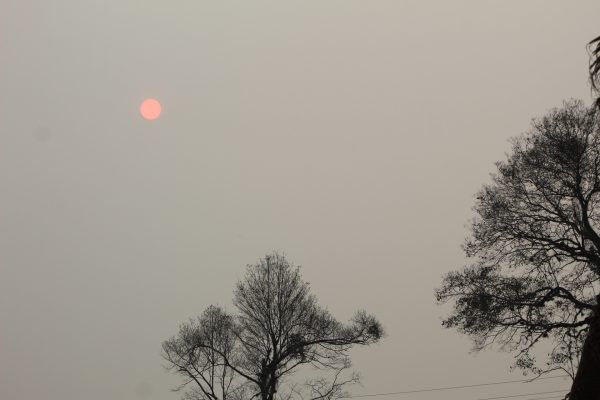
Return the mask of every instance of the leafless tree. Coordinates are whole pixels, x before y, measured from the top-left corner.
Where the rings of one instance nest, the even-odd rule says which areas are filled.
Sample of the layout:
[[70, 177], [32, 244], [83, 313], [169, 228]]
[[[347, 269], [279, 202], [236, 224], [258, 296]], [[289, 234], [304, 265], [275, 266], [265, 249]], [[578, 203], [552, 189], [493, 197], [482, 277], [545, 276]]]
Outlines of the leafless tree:
[[[600, 285], [600, 113], [594, 108], [586, 108], [581, 101], [569, 101], [562, 108], [552, 110], [543, 118], [534, 120], [530, 131], [514, 140], [512, 150], [506, 161], [497, 163], [497, 171], [478, 194], [474, 210], [477, 216], [472, 222], [470, 235], [464, 245], [465, 252], [474, 262], [461, 270], [449, 273], [436, 293], [438, 301], [453, 303], [453, 311], [443, 322], [446, 327], [455, 328], [473, 338], [477, 350], [497, 342], [517, 356], [515, 366], [539, 374], [562, 368], [574, 377], [581, 351], [592, 320], [592, 312], [597, 305], [596, 293]], [[535, 361], [534, 350], [543, 341], [553, 345], [544, 366]]]
[[[185, 378], [180, 389], [194, 383], [194, 390], [187, 394], [189, 398], [208, 400], [251, 399], [258, 396], [261, 400], [292, 399], [330, 400], [344, 395], [343, 386], [359, 381], [356, 373], [345, 373], [351, 366], [348, 352], [355, 345], [368, 345], [378, 342], [383, 337], [383, 330], [377, 319], [363, 311], [358, 311], [348, 324], [342, 324], [327, 311], [319, 306], [307, 283], [303, 281], [298, 267], [292, 265], [281, 254], [273, 253], [260, 260], [257, 264], [249, 265], [245, 277], [237, 284], [234, 294], [234, 305], [239, 313], [235, 316], [227, 314], [219, 308], [212, 306], [197, 320], [182, 325], [178, 335], [163, 343], [163, 352], [167, 365]], [[286, 385], [281, 385], [303, 365], [320, 372], [318, 377], [307, 381], [304, 385], [290, 382]]]
[[[226, 361], [234, 356], [236, 344], [236, 327], [234, 319], [220, 308], [215, 306], [209, 306], [199, 318], [180, 325], [179, 334], [163, 343], [163, 356], [168, 363], [168, 367], [183, 376], [184, 382], [176, 390], [182, 389], [192, 382], [194, 388], [186, 393], [185, 399], [238, 400], [246, 388], [245, 382], [236, 375], [234, 370], [229, 367]], [[209, 346], [202, 347], [197, 345], [198, 341], [207, 342]]]

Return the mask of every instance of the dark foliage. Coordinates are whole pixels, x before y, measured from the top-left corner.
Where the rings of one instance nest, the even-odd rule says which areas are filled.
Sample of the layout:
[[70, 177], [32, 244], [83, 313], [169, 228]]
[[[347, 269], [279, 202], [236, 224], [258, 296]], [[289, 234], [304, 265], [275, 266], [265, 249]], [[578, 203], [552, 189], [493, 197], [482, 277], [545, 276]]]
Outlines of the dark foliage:
[[[590, 317], [590, 328], [587, 335], [581, 352], [581, 356], [576, 375], [575, 375], [569, 396], [570, 400], [600, 400], [600, 299], [600, 295], [596, 300], [596, 305]], [[596, 109], [600, 112], [600, 36], [589, 42], [590, 56], [589, 76], [592, 90], [597, 96], [595, 102]]]
[[592, 88], [597, 91], [600, 90], [600, 36], [598, 36], [589, 43], [590, 53], [590, 64], [589, 68], [590, 80]]
[[[573, 375], [590, 322], [591, 311], [595, 304], [595, 294], [600, 287], [600, 236], [600, 143], [599, 114], [595, 108], [589, 110], [579, 101], [569, 101], [562, 108], [552, 110], [544, 117], [534, 121], [529, 132], [513, 141], [512, 151], [505, 162], [499, 162], [491, 183], [484, 186], [477, 196], [475, 208], [476, 216], [471, 225], [471, 233], [464, 245], [465, 254], [475, 262], [461, 270], [448, 274], [435, 294], [439, 302], [452, 302], [453, 310], [443, 323], [446, 327], [455, 328], [473, 338], [478, 350], [496, 342], [516, 355], [516, 367], [539, 373], [561, 368]], [[546, 341], [553, 345], [543, 366], [536, 362], [534, 353], [538, 343]]]

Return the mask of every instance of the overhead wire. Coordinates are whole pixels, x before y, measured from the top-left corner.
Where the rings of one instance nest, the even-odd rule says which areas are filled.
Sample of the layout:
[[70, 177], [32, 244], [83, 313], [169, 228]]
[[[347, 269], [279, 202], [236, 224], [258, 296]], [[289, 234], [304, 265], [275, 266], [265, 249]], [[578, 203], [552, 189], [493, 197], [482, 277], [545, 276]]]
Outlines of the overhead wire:
[[556, 396], [548, 397], [544, 397], [538, 398], [540, 397], [524, 399], [522, 400], [554, 400], [563, 399], [565, 398], [564, 394], [563, 396]]
[[[377, 393], [346, 396], [340, 398], [342, 399], [346, 399], [370, 397], [387, 396], [389, 395], [406, 394], [439, 391], [478, 387], [516, 383], [528, 383], [540, 380], [563, 378], [570, 376], [568, 375], [557, 375], [559, 376], [543, 377], [539, 377], [532, 380], [512, 380], [483, 383], [464, 385], [454, 386], [438, 387], [409, 390], [397, 391], [393, 392]], [[546, 393], [537, 393], [541, 395]], [[483, 398], [478, 400], [484, 400]]]
[[509, 395], [493, 397], [482, 398], [476, 399], [479, 400], [493, 400], [504, 399], [522, 397], [528, 396], [532, 396], [544, 394], [559, 393], [563, 393], [566, 391], [562, 390], [556, 390], [552, 391], [540, 392], [533, 393], [519, 394], [513, 395]]

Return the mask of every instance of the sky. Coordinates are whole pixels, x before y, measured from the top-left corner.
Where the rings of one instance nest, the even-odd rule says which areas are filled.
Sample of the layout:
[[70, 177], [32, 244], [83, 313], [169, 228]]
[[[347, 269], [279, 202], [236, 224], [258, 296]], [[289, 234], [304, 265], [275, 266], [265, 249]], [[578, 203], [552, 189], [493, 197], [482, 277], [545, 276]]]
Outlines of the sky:
[[[0, 399], [175, 400], [178, 378], [164, 371], [159, 347], [188, 319], [214, 303], [233, 311], [232, 290], [246, 267], [274, 249], [285, 253], [301, 270], [321, 304], [345, 321], [359, 308], [376, 314], [389, 334], [380, 344], [350, 353], [364, 380], [352, 393], [363, 394], [520, 379], [519, 371], [510, 372], [511, 355], [493, 349], [474, 355], [470, 339], [440, 325], [449, 308], [435, 304], [434, 293], [444, 274], [468, 263], [461, 249], [477, 191], [509, 149], [508, 139], [527, 130], [531, 119], [573, 97], [590, 103], [586, 43], [600, 34], [598, 1], [266, 1], [199, 1], [1, 0], [0, 25]], [[562, 379], [441, 392], [380, 397], [384, 399], [469, 399], [567, 389], [570, 382]], [[162, 102], [162, 115], [152, 122], [141, 118], [138, 105], [150, 96]]]

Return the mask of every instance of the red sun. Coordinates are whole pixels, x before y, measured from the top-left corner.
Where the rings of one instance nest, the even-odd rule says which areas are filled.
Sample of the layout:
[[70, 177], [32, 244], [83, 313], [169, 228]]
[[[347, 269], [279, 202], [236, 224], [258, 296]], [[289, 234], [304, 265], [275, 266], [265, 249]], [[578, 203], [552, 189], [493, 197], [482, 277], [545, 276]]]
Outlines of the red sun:
[[148, 98], [143, 101], [140, 106], [140, 112], [143, 118], [147, 120], [153, 120], [159, 117], [161, 113], [162, 109], [160, 102], [157, 100], [152, 98]]

